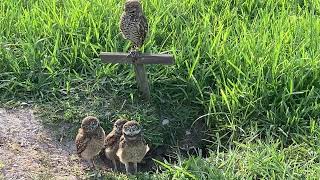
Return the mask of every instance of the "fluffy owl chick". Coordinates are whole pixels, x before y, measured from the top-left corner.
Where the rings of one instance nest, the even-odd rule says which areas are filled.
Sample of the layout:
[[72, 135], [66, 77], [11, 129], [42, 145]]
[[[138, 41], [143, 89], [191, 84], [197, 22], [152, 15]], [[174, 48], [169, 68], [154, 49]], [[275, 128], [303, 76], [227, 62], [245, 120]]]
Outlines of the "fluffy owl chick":
[[132, 165], [134, 169], [134, 173], [137, 173], [137, 163], [141, 162], [145, 155], [149, 150], [149, 149], [148, 145], [147, 145], [142, 133], [142, 128], [138, 122], [134, 121], [127, 121], [129, 122], [125, 123], [122, 129], [123, 134], [122, 135], [120, 139], [119, 148], [117, 152], [117, 156], [118, 156], [121, 163], [125, 164], [126, 172], [130, 174]]
[[124, 11], [121, 17], [120, 24], [120, 29], [122, 34], [124, 38], [130, 40], [133, 44], [133, 46], [130, 52], [130, 55], [134, 58], [138, 57], [138, 51], [137, 51], [143, 44], [146, 38], [146, 37], [148, 30], [148, 23], [146, 18], [143, 12], [141, 4], [139, 0], [126, 0], [124, 7]]
[[96, 117], [90, 116], [88, 116], [82, 120], [81, 128], [79, 130], [75, 140], [77, 151], [78, 156], [85, 160], [91, 162], [93, 167], [95, 167], [94, 160], [93, 160], [96, 155], [98, 155], [101, 150], [104, 146], [105, 133], [103, 129], [100, 125], [99, 121]]
[[112, 161], [114, 168], [115, 171], [117, 171], [117, 164], [118, 158], [116, 154], [118, 149], [119, 145], [120, 138], [122, 134], [122, 129], [123, 125], [128, 121], [124, 119], [119, 119], [114, 123], [113, 128], [113, 130], [106, 136], [105, 141], [105, 153], [106, 157]]

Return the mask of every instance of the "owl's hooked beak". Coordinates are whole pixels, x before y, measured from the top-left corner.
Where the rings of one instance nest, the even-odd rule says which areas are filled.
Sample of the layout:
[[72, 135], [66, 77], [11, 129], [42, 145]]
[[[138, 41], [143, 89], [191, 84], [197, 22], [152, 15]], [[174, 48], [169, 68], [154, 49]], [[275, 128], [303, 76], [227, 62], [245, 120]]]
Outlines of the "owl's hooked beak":
[[90, 130], [93, 131], [99, 127], [99, 122], [95, 122], [90, 125]]

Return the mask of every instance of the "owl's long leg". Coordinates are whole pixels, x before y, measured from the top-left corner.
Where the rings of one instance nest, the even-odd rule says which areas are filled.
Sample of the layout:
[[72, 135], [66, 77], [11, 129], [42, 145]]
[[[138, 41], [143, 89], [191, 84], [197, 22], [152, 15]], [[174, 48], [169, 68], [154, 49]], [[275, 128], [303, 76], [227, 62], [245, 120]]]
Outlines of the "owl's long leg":
[[95, 166], [94, 157], [91, 161], [93, 169], [96, 169], [96, 164]]
[[129, 55], [126, 57], [129, 57], [134, 58], [135, 56], [135, 48], [136, 50], [135, 45], [132, 45], [129, 51]]
[[126, 164], [125, 162], [125, 167], [127, 175], [128, 174], [130, 174], [130, 167], [128, 161]]
[[113, 157], [112, 161], [114, 169], [114, 171], [118, 171], [117, 168], [117, 164], [115, 159]]
[[134, 167], [134, 172], [136, 175], [137, 171], [137, 163], [133, 163]]
[[139, 53], [138, 49], [139, 51], [139, 47], [135, 45], [134, 44], [129, 52], [128, 58], [129, 57], [131, 57], [133, 60], [134, 63], [140, 55], [140, 51]]
[[91, 161], [89, 160], [83, 160], [82, 163], [83, 166], [82, 166], [84, 170], [90, 170], [92, 167]]

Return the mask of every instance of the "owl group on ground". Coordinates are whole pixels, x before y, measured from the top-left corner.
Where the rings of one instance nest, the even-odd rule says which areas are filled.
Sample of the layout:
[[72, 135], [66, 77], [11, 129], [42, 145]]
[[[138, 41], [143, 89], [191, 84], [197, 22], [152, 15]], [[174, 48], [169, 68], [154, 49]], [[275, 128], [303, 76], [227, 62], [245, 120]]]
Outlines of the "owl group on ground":
[[146, 154], [149, 150], [149, 146], [147, 145], [142, 132], [142, 128], [141, 126], [138, 122], [134, 121], [127, 121], [123, 126], [122, 131], [123, 133], [120, 139], [119, 146], [117, 153], [116, 153], [119, 158], [120, 162], [124, 164], [126, 169], [126, 172], [129, 174], [137, 173], [137, 163], [140, 163]]
[[132, 42], [133, 46], [130, 52], [130, 55], [135, 59], [138, 55], [138, 49], [142, 46], [145, 41], [148, 30], [148, 23], [146, 18], [143, 12], [141, 4], [139, 0], [126, 0], [124, 7], [124, 11], [121, 17], [120, 24], [120, 29], [122, 34], [124, 38], [129, 40]]
[[87, 117], [85, 117], [82, 121], [81, 127], [78, 131], [75, 142], [76, 144], [77, 153], [79, 157], [90, 162], [92, 167], [96, 168], [95, 167], [94, 159], [96, 155], [98, 155], [101, 150], [104, 146], [105, 137], [105, 133], [103, 129], [100, 125], [99, 121], [96, 117], [90, 116]]
[[122, 134], [122, 130], [123, 126], [127, 121], [126, 119], [119, 119], [115, 121], [112, 131], [106, 136], [105, 141], [105, 148], [104, 152], [106, 157], [112, 161], [114, 169], [114, 171], [117, 171], [117, 164], [119, 160], [119, 159], [116, 154], [118, 150], [120, 138]]

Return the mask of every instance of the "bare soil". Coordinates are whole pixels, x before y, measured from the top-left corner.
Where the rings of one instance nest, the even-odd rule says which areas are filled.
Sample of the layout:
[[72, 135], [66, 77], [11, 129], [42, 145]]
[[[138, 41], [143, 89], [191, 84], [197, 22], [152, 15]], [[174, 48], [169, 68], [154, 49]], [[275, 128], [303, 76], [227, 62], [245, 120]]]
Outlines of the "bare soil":
[[[0, 108], [0, 179], [83, 179], [84, 173], [82, 169], [78, 158], [75, 154], [75, 146], [72, 140], [73, 139], [60, 141], [62, 139], [54, 135], [52, 129], [44, 126], [39, 119], [35, 117], [33, 111], [30, 109], [17, 109], [9, 110]], [[60, 130], [61, 131], [67, 130], [68, 125], [63, 125], [54, 131]]]
[[[54, 126], [44, 125], [40, 119], [34, 115], [34, 111], [30, 108], [12, 109], [4, 109], [0, 108], [0, 180], [5, 179], [22, 179], [66, 179], [70, 180], [75, 179], [86, 179], [92, 175], [92, 171], [85, 171], [86, 164], [78, 158], [74, 141], [75, 134], [70, 134], [71, 130], [75, 128], [73, 124], [60, 124]], [[152, 159], [156, 159], [161, 160], [166, 159], [171, 161], [167, 147], [163, 146], [155, 147], [151, 146], [151, 150], [147, 154], [143, 161], [138, 166], [138, 170], [146, 172], [156, 171], [157, 167]], [[100, 173], [98, 174], [110, 171], [112, 166], [110, 161], [100, 154], [96, 159], [95, 162]], [[196, 145], [189, 139], [194, 139], [187, 135], [182, 143], [182, 147], [186, 144], [191, 147]], [[124, 167], [120, 166], [120, 171], [125, 172]], [[198, 143], [198, 138], [195, 139]]]

